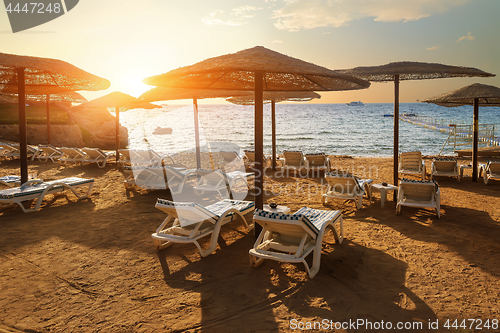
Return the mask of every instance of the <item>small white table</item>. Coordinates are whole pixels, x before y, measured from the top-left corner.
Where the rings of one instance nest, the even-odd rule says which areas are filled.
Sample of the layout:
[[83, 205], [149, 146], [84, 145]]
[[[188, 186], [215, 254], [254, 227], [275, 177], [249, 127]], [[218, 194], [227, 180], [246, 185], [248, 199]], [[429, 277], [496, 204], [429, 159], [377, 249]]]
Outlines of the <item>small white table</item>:
[[284, 206], [278, 205], [275, 209], [271, 208], [268, 204], [264, 204], [266, 205], [263, 205], [263, 210], [269, 212], [276, 213], [280, 213], [287, 214], [290, 212], [290, 208], [286, 206]]
[[[387, 199], [387, 192], [390, 191], [397, 191], [399, 187], [389, 184], [388, 183], [385, 187], [381, 184], [372, 184], [371, 186], [372, 194], [373, 196], [373, 189], [377, 189], [381, 194], [381, 207], [383, 208]], [[370, 203], [371, 201], [371, 196], [370, 198]]]
[[463, 175], [464, 169], [472, 169], [472, 165], [460, 165], [460, 178], [463, 178]]

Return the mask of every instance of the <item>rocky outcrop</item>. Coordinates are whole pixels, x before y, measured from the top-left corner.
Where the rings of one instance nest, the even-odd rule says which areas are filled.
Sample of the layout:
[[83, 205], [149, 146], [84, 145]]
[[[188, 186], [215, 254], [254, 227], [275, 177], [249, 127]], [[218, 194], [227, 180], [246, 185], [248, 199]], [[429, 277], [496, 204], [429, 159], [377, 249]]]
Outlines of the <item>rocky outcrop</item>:
[[[85, 145], [82, 135], [82, 131], [78, 125], [51, 125], [51, 144], [60, 147], [84, 147]], [[27, 138], [28, 144], [36, 145], [41, 144], [47, 144], [47, 125], [27, 125]], [[19, 125], [0, 125], [0, 139], [2, 139], [17, 142], [19, 141]]]

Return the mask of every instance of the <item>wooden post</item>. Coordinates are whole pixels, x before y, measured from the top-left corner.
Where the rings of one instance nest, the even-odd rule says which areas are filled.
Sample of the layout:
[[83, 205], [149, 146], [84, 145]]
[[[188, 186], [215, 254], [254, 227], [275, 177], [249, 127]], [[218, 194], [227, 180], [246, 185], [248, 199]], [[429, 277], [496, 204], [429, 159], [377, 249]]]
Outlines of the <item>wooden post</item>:
[[119, 131], [120, 127], [119, 120], [119, 106], [115, 106], [116, 122], [116, 144], [115, 142], [116, 150], [116, 162], [118, 162], [120, 158], [119, 154], [120, 144], [120, 136]]
[[21, 184], [24, 184], [28, 179], [27, 147], [27, 132], [25, 96], [25, 68], [19, 67], [17, 69], [18, 91], [19, 122], [19, 134], [20, 156], [21, 180]]
[[474, 112], [473, 117], [473, 143], [472, 166], [472, 181], [477, 183], [478, 179], [478, 122], [479, 102], [479, 98], [474, 98], [474, 104], [473, 108]]
[[275, 102], [273, 99], [271, 103], [272, 113], [272, 170], [276, 172], [276, 127], [275, 108]]
[[[398, 186], [398, 170], [399, 164], [398, 166], [399, 152], [399, 74], [394, 75], [394, 91], [395, 95], [394, 108], [394, 147], [393, 180], [394, 184], [392, 185]], [[397, 199], [397, 194], [395, 190], [393, 200], [396, 201]]]
[[[255, 121], [254, 119], [255, 127], [254, 139], [255, 159], [255, 186], [256, 190], [255, 199], [255, 208], [263, 209], [263, 197], [264, 196], [263, 189], [264, 180], [263, 167], [263, 84], [264, 72], [255, 72]], [[260, 225], [256, 224], [254, 229], [255, 231], [255, 237], [258, 237], [263, 228]]]
[[199, 120], [197, 99], [195, 98], [193, 99], [194, 115], [194, 122], [196, 151], [196, 155], [197, 169], [201, 169], [201, 152], [200, 148], [199, 127]]
[[47, 127], [47, 142], [50, 146], [51, 142], [51, 138], [50, 121], [50, 99], [50, 94], [46, 94], [46, 109]]

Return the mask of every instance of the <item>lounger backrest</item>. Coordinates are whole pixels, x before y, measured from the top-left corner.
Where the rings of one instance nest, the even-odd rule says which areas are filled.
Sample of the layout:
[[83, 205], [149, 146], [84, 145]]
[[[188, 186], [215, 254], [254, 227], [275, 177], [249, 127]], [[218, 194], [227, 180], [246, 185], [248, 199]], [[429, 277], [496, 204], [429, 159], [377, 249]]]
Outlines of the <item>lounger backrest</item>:
[[420, 170], [422, 165], [422, 156], [420, 151], [416, 151], [418, 152], [411, 152], [401, 153], [400, 156], [400, 170]]
[[326, 162], [326, 156], [324, 153], [320, 153], [318, 154], [306, 154], [305, 157], [308, 162], [309, 166], [310, 167], [314, 167], [325, 166]]
[[489, 170], [491, 173], [496, 175], [500, 174], [500, 161], [488, 161], [488, 166]]
[[298, 151], [284, 151], [283, 153], [286, 163], [286, 165], [291, 166], [303, 166], [304, 164], [304, 157], [302, 152]]
[[151, 150], [132, 150], [133, 154], [131, 154], [131, 162], [135, 164], [143, 164], [150, 163], [156, 165], [161, 166], [161, 158], [158, 154]]
[[245, 150], [244, 152], [248, 162], [252, 163], [255, 162], [255, 152], [253, 151], [249, 151]]
[[101, 150], [98, 148], [83, 148], [82, 151], [91, 158], [94, 159], [102, 159], [107, 157], [106, 153]]
[[202, 206], [197, 203], [191, 202], [174, 202], [167, 200], [162, 199], [158, 199], [155, 207], [178, 219], [181, 226], [183, 227], [204, 221], [209, 221], [213, 223], [217, 222], [218, 216]]
[[452, 172], [456, 171], [458, 164], [457, 165], [457, 160], [453, 158], [435, 158], [433, 161], [435, 169], [438, 171], [443, 172]]
[[328, 183], [333, 191], [338, 193], [345, 194], [350, 194], [364, 192], [363, 188], [356, 177], [352, 175], [348, 175], [334, 174], [328, 173], [325, 175], [325, 179]]
[[286, 214], [269, 212], [256, 208], [254, 214], [254, 221], [264, 225], [268, 230], [299, 241], [305, 234], [309, 234], [314, 240], [320, 232], [313, 223], [303, 214]]
[[235, 160], [239, 159], [239, 156], [237, 152], [231, 151], [220, 151], [219, 154], [225, 163], [230, 163], [234, 161]]
[[403, 196], [409, 199], [417, 201], [424, 201], [428, 202], [432, 201], [437, 190], [438, 186], [435, 181], [420, 181], [407, 179], [403, 178], [400, 183], [401, 190]]

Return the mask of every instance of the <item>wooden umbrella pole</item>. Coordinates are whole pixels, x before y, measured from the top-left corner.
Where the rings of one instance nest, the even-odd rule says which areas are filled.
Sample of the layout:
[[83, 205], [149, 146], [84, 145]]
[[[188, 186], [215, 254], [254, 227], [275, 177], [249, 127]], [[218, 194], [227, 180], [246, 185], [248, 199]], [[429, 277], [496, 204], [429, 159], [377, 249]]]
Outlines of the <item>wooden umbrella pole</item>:
[[276, 128], [275, 109], [275, 102], [273, 99], [271, 103], [272, 113], [272, 170], [276, 172]]
[[120, 128], [119, 119], [119, 106], [116, 106], [115, 108], [116, 120], [116, 144], [115, 142], [116, 150], [116, 161], [118, 162], [120, 157], [119, 155], [120, 143], [119, 126]]
[[47, 142], [50, 146], [51, 142], [51, 138], [50, 121], [50, 99], [50, 95], [48, 94], [46, 94], [46, 109], [47, 127]]
[[25, 93], [25, 68], [19, 67], [17, 68], [18, 90], [18, 95], [19, 117], [19, 134], [20, 156], [21, 178], [21, 184], [24, 184], [28, 179], [27, 147], [27, 131], [26, 116]]
[[474, 98], [474, 104], [473, 109], [474, 107], [473, 122], [473, 144], [472, 167], [473, 167], [472, 174], [472, 181], [477, 183], [478, 179], [478, 126], [479, 104], [479, 98]]
[[[394, 78], [394, 91], [395, 95], [394, 108], [394, 150], [393, 179], [394, 185], [398, 187], [398, 170], [399, 164], [398, 166], [399, 152], [399, 74], [396, 74]], [[397, 199], [397, 194], [395, 190], [393, 198], [395, 202]]]
[[[255, 107], [255, 131], [254, 135], [255, 161], [255, 187], [256, 191], [255, 196], [255, 208], [263, 209], [263, 182], [264, 178], [263, 171], [263, 72], [255, 72], [255, 97], [254, 101]], [[258, 237], [263, 228], [257, 224], [255, 226], [255, 237]]]
[[197, 99], [195, 98], [193, 99], [194, 115], [194, 123], [195, 131], [196, 157], [197, 169], [201, 169], [201, 152], [200, 147], [199, 126], [199, 120]]

